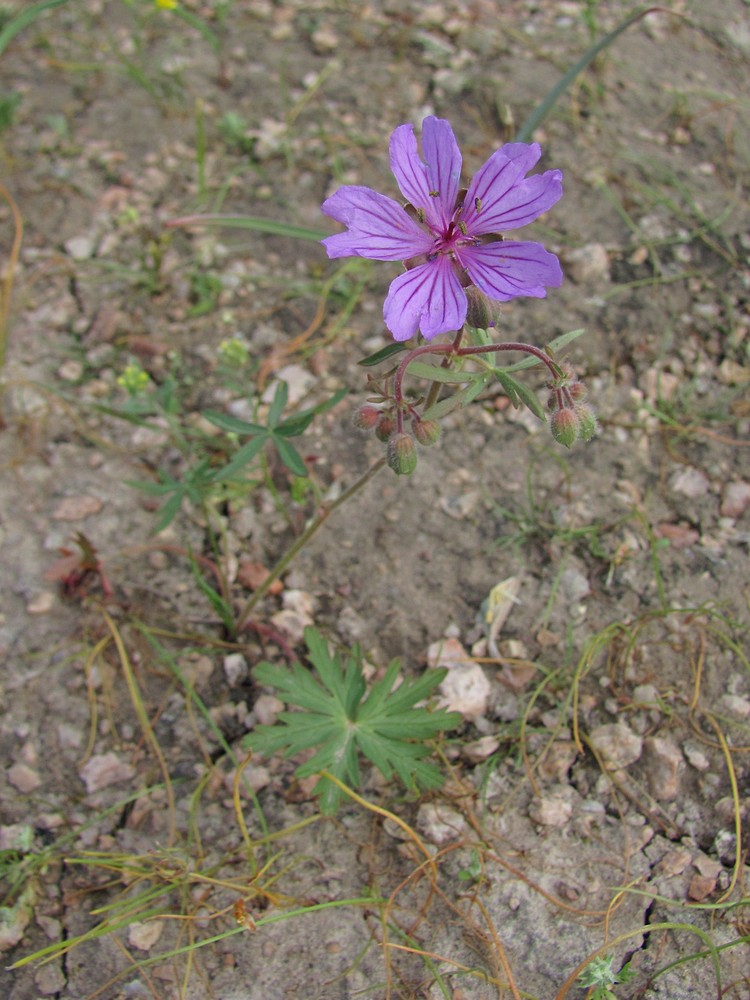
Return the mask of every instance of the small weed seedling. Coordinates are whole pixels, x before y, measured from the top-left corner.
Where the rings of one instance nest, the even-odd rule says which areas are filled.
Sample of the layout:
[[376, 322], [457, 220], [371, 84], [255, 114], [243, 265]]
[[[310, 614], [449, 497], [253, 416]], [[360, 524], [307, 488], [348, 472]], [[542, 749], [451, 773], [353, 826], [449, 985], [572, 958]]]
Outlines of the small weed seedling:
[[[430, 696], [448, 671], [432, 670], [417, 679], [406, 679], [394, 690], [399, 674], [399, 661], [392, 661], [382, 678], [367, 692], [361, 651], [357, 648], [345, 659], [329, 652], [326, 642], [317, 630], [308, 627], [305, 636], [310, 661], [317, 672], [317, 677], [297, 662], [288, 669], [264, 661], [253, 671], [257, 681], [275, 689], [280, 696], [300, 710], [281, 712], [278, 723], [272, 726], [260, 726], [247, 738], [247, 745], [255, 751], [270, 755], [281, 750], [288, 756], [317, 747], [316, 753], [296, 770], [297, 777], [304, 778], [326, 771], [356, 789], [361, 786], [359, 762], [360, 753], [373, 763], [387, 780], [396, 775], [410, 791], [440, 787], [443, 779], [437, 767], [425, 759], [430, 752], [426, 742], [442, 732], [456, 728], [462, 721], [461, 713], [427, 709], [417, 704]], [[323, 776], [315, 787], [324, 813], [333, 813], [343, 798], [341, 789]]]
[[619, 972], [615, 972], [613, 968], [613, 955], [595, 957], [581, 975], [579, 980], [582, 987], [593, 987], [593, 991], [590, 995], [590, 1000], [616, 1000], [616, 994], [609, 988], [615, 985], [628, 982], [634, 975], [627, 962]]

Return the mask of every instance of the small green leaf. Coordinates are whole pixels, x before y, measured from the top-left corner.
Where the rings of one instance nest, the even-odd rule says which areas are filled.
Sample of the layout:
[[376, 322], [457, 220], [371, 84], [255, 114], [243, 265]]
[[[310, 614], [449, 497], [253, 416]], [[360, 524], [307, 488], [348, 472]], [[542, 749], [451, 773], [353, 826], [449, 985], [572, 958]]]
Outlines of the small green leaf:
[[230, 433], [234, 433], [240, 435], [252, 435], [260, 433], [266, 433], [266, 428], [261, 425], [250, 423], [242, 420], [231, 415], [209, 410], [210, 411], [202, 411], [202, 416], [210, 422], [221, 429]]
[[[439, 787], [443, 779], [439, 769], [426, 759], [431, 749], [424, 742], [461, 723], [461, 714], [415, 706], [431, 694], [444, 676], [445, 671], [431, 671], [415, 679], [404, 678], [399, 688], [393, 689], [398, 679], [398, 661], [392, 661], [381, 679], [367, 692], [361, 651], [357, 647], [345, 658], [329, 652], [328, 644], [317, 630], [310, 628], [304, 633], [314, 673], [297, 663], [288, 668], [264, 662], [253, 670], [257, 682], [274, 688], [285, 701], [300, 710], [282, 712], [274, 726], [258, 726], [247, 739], [247, 745], [265, 754], [281, 752], [287, 757], [316, 747], [315, 753], [296, 770], [298, 777], [310, 776], [325, 770], [344, 783], [356, 787], [360, 784], [359, 755], [363, 754], [388, 779], [396, 776], [410, 790]], [[315, 787], [323, 810], [330, 813], [339, 805], [343, 794], [332, 782], [321, 779]]]
[[358, 362], [358, 366], [369, 367], [375, 366], [388, 359], [396, 354], [401, 353], [409, 349], [409, 345], [402, 343], [393, 343], [387, 345], [379, 350]]
[[279, 456], [283, 464], [293, 473], [297, 476], [306, 476], [308, 471], [304, 461], [294, 447], [282, 437], [274, 435], [273, 440]]
[[260, 435], [254, 437], [240, 448], [229, 463], [214, 474], [214, 481], [218, 483], [233, 479], [254, 459], [261, 450], [269, 434], [264, 430]]

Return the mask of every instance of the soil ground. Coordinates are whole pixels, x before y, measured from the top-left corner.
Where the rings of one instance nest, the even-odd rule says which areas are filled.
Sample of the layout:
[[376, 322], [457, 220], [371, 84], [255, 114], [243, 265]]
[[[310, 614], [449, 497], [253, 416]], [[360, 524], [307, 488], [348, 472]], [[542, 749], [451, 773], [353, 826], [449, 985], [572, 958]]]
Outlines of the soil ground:
[[[396, 197], [386, 152], [391, 129], [433, 113], [452, 121], [468, 175], [518, 129], [570, 66], [630, 13], [628, 4], [577, 0], [185, 3], [172, 11], [144, 1], [73, 0], [38, 14], [0, 54], [3, 181], [23, 220], [24, 236], [13, 283], [4, 374], [0, 532], [2, 544], [0, 846], [3, 860], [2, 991], [10, 998], [214, 998], [233, 999], [588, 997], [576, 973], [598, 951], [635, 974], [612, 991], [619, 998], [750, 999], [750, 917], [746, 857], [750, 803], [749, 523], [750, 30], [743, 0], [671, 0], [630, 26], [574, 81], [536, 132], [547, 168], [564, 170], [565, 198], [529, 232], [561, 257], [567, 280], [545, 300], [517, 300], [502, 309], [502, 337], [539, 344], [584, 327], [566, 354], [585, 379], [601, 425], [594, 441], [564, 451], [543, 425], [495, 394], [446, 418], [439, 446], [420, 450], [416, 474], [398, 479], [387, 470], [336, 511], [233, 640], [206, 594], [213, 564], [229, 583], [235, 610], [250, 597], [254, 569], [271, 566], [315, 513], [317, 497], [336, 497], [380, 456], [382, 445], [351, 427], [351, 412], [369, 393], [359, 360], [388, 342], [380, 310], [394, 266], [330, 262], [314, 239], [169, 221], [197, 213], [244, 215], [330, 233], [319, 203], [341, 183], [367, 184]], [[311, 622], [344, 648], [358, 642], [375, 672], [396, 656], [414, 674], [461, 644], [481, 670], [480, 701], [442, 749], [446, 786], [417, 800], [365, 768], [358, 802], [322, 819], [309, 782], [294, 779], [295, 761], [253, 759], [238, 778], [243, 736], [275, 706], [251, 678], [253, 665], [304, 654], [300, 629]], [[185, 477], [206, 409], [252, 418], [251, 400], [285, 378], [294, 406], [317, 405], [344, 387], [348, 397], [314, 421], [299, 443], [315, 487], [294, 481], [270, 454], [266, 479], [201, 511], [186, 501], [169, 527], [154, 536], [158, 501], [130, 484]], [[485, 602], [497, 583], [518, 586], [506, 620], [489, 646]], [[150, 378], [142, 396], [131, 398], [118, 379], [133, 364]], [[5, 274], [10, 271], [13, 217], [7, 197], [1, 212]], [[229, 365], [220, 344], [235, 337], [246, 353]], [[133, 398], [168, 402], [146, 417], [133, 411]], [[82, 569], [77, 532], [99, 553]], [[3, 24], [29, 5], [3, 3]], [[49, 946], [49, 961], [23, 961]]]

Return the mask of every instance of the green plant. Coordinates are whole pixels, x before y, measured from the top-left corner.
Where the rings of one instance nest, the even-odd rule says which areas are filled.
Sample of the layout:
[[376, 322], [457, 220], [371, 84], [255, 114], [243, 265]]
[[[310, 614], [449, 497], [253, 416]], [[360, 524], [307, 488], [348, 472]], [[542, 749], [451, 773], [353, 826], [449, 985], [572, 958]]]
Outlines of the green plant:
[[[313, 756], [297, 768], [296, 775], [302, 779], [325, 771], [356, 788], [360, 785], [359, 753], [364, 754], [388, 780], [395, 775], [411, 790], [440, 787], [443, 777], [436, 766], [425, 759], [431, 749], [424, 742], [461, 724], [461, 713], [415, 706], [430, 695], [446, 674], [446, 670], [432, 670], [417, 679], [403, 679], [397, 689], [393, 690], [399, 675], [399, 661], [392, 661], [383, 676], [368, 691], [364, 676], [362, 654], [357, 646], [346, 659], [330, 653], [326, 641], [315, 628], [309, 628], [304, 632], [310, 661], [317, 672], [317, 677], [298, 662], [287, 668], [266, 662], [259, 664], [254, 672], [257, 681], [274, 689], [288, 702], [302, 710], [282, 712], [276, 725], [258, 727], [246, 740], [250, 748], [268, 756], [282, 750], [287, 757], [317, 747]], [[315, 788], [325, 813], [333, 813], [343, 799], [342, 791], [328, 779], [321, 777]]]
[[282, 463], [296, 476], [307, 476], [307, 469], [302, 458], [288, 439], [302, 435], [316, 415], [320, 415], [335, 406], [346, 394], [346, 390], [339, 390], [327, 401], [294, 414], [282, 420], [282, 414], [288, 399], [288, 386], [281, 380], [277, 385], [274, 397], [269, 408], [265, 425], [250, 423], [230, 415], [208, 410], [203, 414], [212, 424], [227, 432], [248, 438], [227, 465], [215, 473], [214, 480], [219, 483], [232, 479], [258, 455], [266, 443], [272, 443]]
[[615, 985], [628, 982], [635, 974], [626, 963], [619, 972], [615, 972], [612, 967], [614, 959], [612, 955], [602, 955], [594, 958], [579, 977], [580, 984], [585, 987], [594, 987], [589, 1000], [616, 1000], [615, 995], [609, 987]]

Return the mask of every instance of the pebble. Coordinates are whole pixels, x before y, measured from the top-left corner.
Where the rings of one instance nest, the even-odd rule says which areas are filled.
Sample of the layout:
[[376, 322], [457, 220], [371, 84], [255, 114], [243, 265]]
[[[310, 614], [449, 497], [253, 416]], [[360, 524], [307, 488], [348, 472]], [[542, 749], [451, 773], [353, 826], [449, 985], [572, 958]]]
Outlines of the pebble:
[[[256, 794], [271, 783], [271, 776], [268, 768], [260, 764], [251, 764], [243, 768], [239, 785], [240, 792], [246, 798], [250, 797], [251, 791]], [[233, 768], [226, 776], [224, 785], [228, 793], [234, 793], [236, 772]]]
[[133, 766], [123, 761], [113, 752], [92, 756], [79, 770], [79, 774], [86, 787], [87, 792], [91, 794], [111, 785], [130, 780], [135, 776], [136, 772]]
[[562, 827], [570, 820], [573, 810], [571, 801], [562, 793], [539, 797], [533, 800], [529, 806], [529, 817], [533, 822], [543, 826], [556, 827]]
[[55, 605], [57, 601], [57, 595], [51, 591], [41, 591], [32, 597], [26, 606], [27, 613], [31, 615], [41, 615], [49, 613]]
[[223, 664], [224, 672], [230, 687], [234, 687], [246, 680], [249, 674], [249, 670], [247, 662], [244, 656], [240, 653], [231, 653], [224, 657]]
[[605, 247], [601, 244], [594, 242], [566, 252], [565, 256], [566, 274], [575, 282], [579, 284], [592, 283], [598, 281], [609, 281], [609, 256]]
[[496, 736], [486, 735], [477, 740], [462, 746], [461, 750], [462, 756], [472, 763], [479, 763], [495, 753], [499, 747], [499, 741]]
[[564, 784], [568, 779], [569, 771], [577, 756], [577, 749], [574, 741], [562, 740], [556, 740], [550, 747], [542, 759], [539, 766], [539, 773], [542, 778], [557, 784]]
[[148, 952], [157, 943], [163, 932], [164, 928], [164, 921], [160, 920], [150, 920], [145, 922], [137, 921], [131, 924], [128, 929], [128, 941], [131, 946], [139, 950]]
[[95, 239], [90, 235], [80, 235], [69, 238], [64, 244], [65, 249], [69, 256], [78, 261], [82, 261], [89, 258], [93, 255], [95, 246]]
[[285, 706], [283, 701], [272, 695], [268, 694], [260, 694], [253, 705], [253, 713], [258, 724], [265, 725], [273, 725], [281, 711], [283, 711]]
[[86, 495], [74, 496], [64, 498], [57, 506], [53, 512], [52, 516], [54, 520], [63, 521], [75, 521], [97, 513], [102, 509], [103, 503], [100, 498]]
[[725, 517], [737, 518], [741, 516], [750, 505], [750, 482], [744, 481], [735, 481], [726, 485], [722, 499], [720, 510], [721, 515]]
[[736, 695], [726, 694], [720, 700], [722, 704], [729, 714], [741, 719], [747, 719], [750, 715], [750, 700]]
[[37, 988], [43, 996], [60, 996], [66, 986], [66, 977], [60, 964], [56, 964], [50, 963], [39, 968], [34, 975], [34, 981]]
[[670, 480], [670, 488], [672, 492], [679, 493], [691, 499], [695, 499], [706, 495], [710, 487], [710, 483], [707, 477], [701, 470], [690, 467], [686, 467], [675, 472]]
[[644, 740], [644, 760], [648, 785], [652, 796], [658, 801], [673, 801], [679, 797], [681, 783], [681, 777], [685, 764], [682, 753], [677, 745], [671, 739], [659, 737], [652, 737]]
[[616, 769], [621, 769], [638, 760], [641, 756], [643, 741], [625, 723], [613, 723], [599, 726], [592, 730], [589, 736], [592, 746], [601, 756], [608, 767]]
[[78, 359], [66, 359], [60, 366], [57, 371], [58, 377], [65, 381], [74, 383], [80, 381], [84, 373], [84, 366]]
[[[259, 561], [240, 557], [237, 573], [237, 582], [247, 589], [253, 591], [257, 590], [267, 578], [269, 570], [265, 564]], [[275, 580], [270, 586], [268, 592], [272, 595], [277, 595], [283, 591], [285, 585], [279, 580]]]
[[750, 381], [750, 367], [744, 366], [726, 357], [717, 368], [719, 380], [726, 385], [747, 385]]
[[263, 395], [262, 401], [270, 405], [274, 398], [279, 381], [285, 382], [287, 386], [288, 396], [287, 408], [292, 407], [300, 402], [311, 390], [315, 386], [317, 379], [311, 371], [299, 364], [292, 364], [281, 367], [276, 374], [276, 380], [268, 386]]
[[692, 741], [684, 741], [682, 748], [685, 756], [689, 764], [697, 770], [702, 771], [708, 771], [710, 767], [710, 763], [709, 759], [699, 745]]
[[449, 671], [439, 687], [442, 698], [442, 705], [449, 710], [459, 712], [468, 717], [485, 716], [488, 707], [491, 686], [482, 668], [471, 660], [468, 654], [458, 639], [451, 637], [431, 644], [427, 652], [428, 665], [433, 668], [444, 668]]
[[7, 776], [9, 781], [16, 789], [25, 794], [28, 794], [41, 786], [42, 781], [37, 771], [22, 762], [17, 762], [8, 769]]
[[560, 583], [562, 592], [565, 596], [568, 603], [572, 605], [577, 604], [584, 600], [591, 592], [590, 582], [584, 573], [570, 566], [562, 572]]
[[416, 824], [417, 828], [427, 841], [438, 846], [460, 839], [466, 831], [466, 823], [461, 813], [442, 803], [424, 803], [419, 807]]
[[333, 52], [338, 48], [339, 42], [338, 36], [329, 28], [323, 26], [312, 32], [311, 39], [314, 48], [317, 53], [323, 55], [329, 54]]

